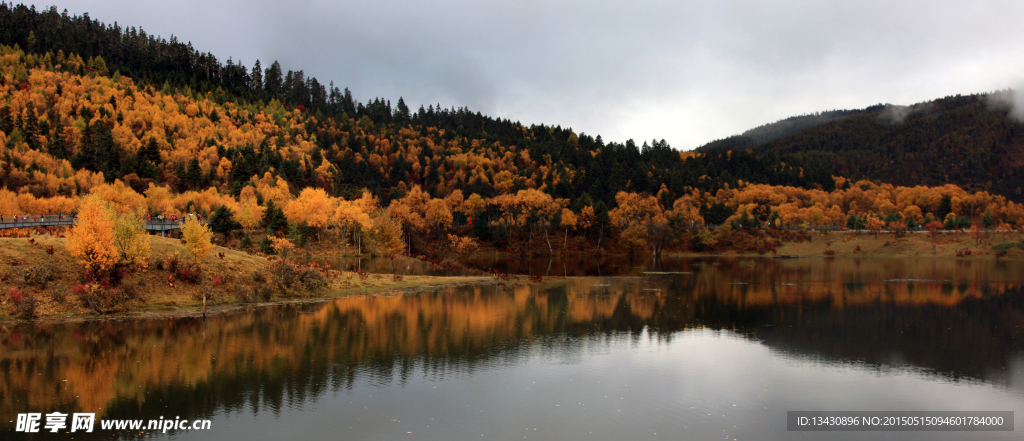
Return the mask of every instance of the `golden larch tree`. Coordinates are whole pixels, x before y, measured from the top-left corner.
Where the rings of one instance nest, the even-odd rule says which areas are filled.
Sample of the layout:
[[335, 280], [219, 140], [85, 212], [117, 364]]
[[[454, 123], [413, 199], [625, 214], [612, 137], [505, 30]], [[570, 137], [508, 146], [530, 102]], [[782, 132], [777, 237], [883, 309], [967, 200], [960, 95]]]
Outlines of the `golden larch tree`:
[[98, 195], [90, 195], [82, 199], [75, 225], [68, 234], [66, 245], [67, 250], [92, 273], [102, 272], [113, 268], [119, 260], [119, 254], [114, 241], [114, 213], [105, 200]]
[[181, 231], [186, 241], [186, 249], [193, 258], [197, 262], [212, 250], [213, 246], [211, 242], [212, 234], [208, 226], [200, 222], [194, 216], [189, 216], [184, 223], [181, 224]]

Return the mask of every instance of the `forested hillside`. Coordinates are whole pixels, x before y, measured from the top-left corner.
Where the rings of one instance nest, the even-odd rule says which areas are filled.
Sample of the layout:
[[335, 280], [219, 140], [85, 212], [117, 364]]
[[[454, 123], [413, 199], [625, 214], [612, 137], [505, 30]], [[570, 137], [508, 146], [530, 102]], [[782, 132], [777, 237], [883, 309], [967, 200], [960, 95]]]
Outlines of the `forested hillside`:
[[843, 117], [848, 115], [872, 111], [873, 107], [862, 110], [836, 110], [791, 117], [772, 123], [762, 125], [746, 131], [741, 134], [710, 142], [696, 149], [697, 152], [705, 153], [715, 151], [738, 150], [751, 149], [783, 137], [791, 135], [803, 130], [823, 124]]
[[748, 151], [677, 152], [664, 141], [614, 143], [558, 126], [527, 125], [462, 109], [430, 105], [413, 110], [402, 99], [359, 102], [348, 92], [272, 63], [250, 68], [201, 53], [180, 41], [159, 39], [138, 29], [104, 25], [87, 17], [0, 3], [0, 125], [0, 215], [72, 212], [85, 194], [99, 194], [123, 214], [197, 213], [210, 217], [214, 230], [244, 249], [262, 241], [266, 253], [274, 239], [288, 238], [301, 244], [331, 233], [347, 244], [381, 244], [401, 236], [406, 252], [444, 252], [447, 247], [467, 251], [476, 240], [512, 249], [539, 246], [554, 254], [551, 236], [561, 231], [565, 251], [571, 234], [598, 249], [610, 234], [623, 248], [661, 250], [665, 245], [711, 249], [729, 241], [709, 236], [697, 239], [695, 229], [707, 224], [744, 228], [807, 225], [860, 225], [870, 218], [902, 228], [937, 220], [960, 228], [973, 224], [1024, 226], [1022, 206], [986, 192], [969, 192], [954, 186], [900, 187], [848, 180], [833, 172], [837, 163], [798, 149], [785, 150], [778, 142], [860, 117], [853, 114]]
[[775, 154], [784, 159], [825, 168], [835, 175], [858, 179], [870, 179], [898, 185], [940, 185], [952, 183], [973, 191], [983, 190], [1003, 195], [1019, 202], [1024, 200], [1024, 125], [1009, 115], [1010, 107], [1000, 95], [1014, 92], [1005, 91], [992, 94], [948, 97], [910, 106], [879, 105], [856, 111], [828, 112], [818, 115], [791, 118], [702, 146], [698, 152], [750, 149], [759, 155]]

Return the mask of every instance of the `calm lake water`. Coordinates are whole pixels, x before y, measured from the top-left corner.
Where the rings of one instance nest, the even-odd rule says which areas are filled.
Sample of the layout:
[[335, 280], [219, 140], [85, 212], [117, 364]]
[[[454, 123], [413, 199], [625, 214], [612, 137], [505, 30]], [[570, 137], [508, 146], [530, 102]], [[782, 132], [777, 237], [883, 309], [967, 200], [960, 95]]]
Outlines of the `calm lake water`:
[[[211, 431], [143, 435], [178, 439], [567, 440], [720, 440], [1019, 439], [1024, 425], [1024, 262], [822, 258], [789, 260], [737, 259], [681, 259], [629, 266], [631, 277], [577, 277], [566, 283], [513, 288], [470, 287], [407, 295], [393, 294], [344, 298], [324, 303], [254, 309], [208, 320], [172, 319], [44, 325], [8, 325], [0, 330], [0, 439], [15, 439], [14, 418], [19, 412], [96, 412], [101, 419], [210, 418]], [[1017, 432], [787, 432], [786, 412], [792, 410], [1014, 410]], [[97, 432], [74, 439], [140, 437], [140, 432]]]

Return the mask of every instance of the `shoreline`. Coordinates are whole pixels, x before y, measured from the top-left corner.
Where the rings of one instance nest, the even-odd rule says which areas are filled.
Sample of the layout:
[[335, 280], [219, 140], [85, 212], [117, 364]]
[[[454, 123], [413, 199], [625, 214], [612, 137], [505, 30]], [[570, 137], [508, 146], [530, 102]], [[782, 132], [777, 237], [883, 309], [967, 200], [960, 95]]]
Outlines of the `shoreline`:
[[[510, 280], [464, 266], [468, 270], [481, 273], [462, 276], [395, 275], [382, 273], [371, 274], [310, 264], [297, 264], [299, 269], [323, 271], [327, 284], [323, 291], [286, 290], [279, 285], [272, 295], [266, 292], [273, 284], [266, 280], [253, 277], [258, 273], [269, 274], [280, 259], [247, 254], [237, 250], [218, 247], [195, 266], [203, 275], [193, 282], [177, 281], [165, 262], [184, 255], [184, 246], [177, 240], [151, 236], [152, 253], [149, 268], [135, 270], [125, 281], [139, 292], [138, 299], [104, 311], [88, 308], [71, 288], [80, 288], [82, 268], [66, 251], [63, 237], [35, 235], [30, 238], [0, 238], [0, 325], [15, 323], [52, 323], [202, 316], [204, 294], [207, 316], [217, 316], [239, 310], [277, 305], [324, 302], [347, 296], [388, 292], [415, 293], [450, 287], [499, 285], [504, 286], [532, 285], [538, 282], [520, 274]], [[947, 233], [936, 236], [935, 241], [925, 235], [894, 236], [859, 232], [831, 232], [812, 236], [810, 241], [784, 243], [775, 254], [730, 251], [706, 253], [666, 250], [661, 258], [752, 258], [785, 260], [808, 258], [979, 260], [1024, 261], [1024, 233], [1007, 233], [979, 240], [968, 233]], [[403, 256], [394, 257], [395, 266], [415, 264], [430, 265], [436, 261], [517, 258], [514, 254], [491, 249], [465, 256], [446, 255], [425, 259]], [[16, 290], [30, 296], [39, 304], [34, 318], [28, 319], [21, 315], [13, 295]], [[578, 259], [627, 257], [622, 253], [580, 254], [528, 255], [528, 259]], [[32, 277], [44, 266], [50, 266], [51, 276], [41, 284], [34, 284]], [[343, 258], [340, 254], [292, 255], [296, 259], [320, 259]], [[995, 245], [1013, 242], [1013, 246], [1001, 252], [993, 249]], [[635, 254], [634, 259], [653, 260], [653, 254]], [[553, 275], [543, 278], [553, 280], [567, 278]]]
[[[242, 303], [235, 301], [228, 303], [221, 303], [207, 307], [206, 316], [210, 318], [250, 310], [286, 305], [298, 305], [324, 303], [341, 298], [363, 295], [378, 295], [390, 293], [415, 295], [437, 289], [500, 285], [505, 287], [526, 285], [528, 283], [510, 283], [483, 277], [433, 277], [427, 284], [409, 285], [411, 284], [376, 287], [363, 287], [332, 291], [321, 296], [280, 298], [265, 302]], [[49, 325], [69, 323], [110, 322], [158, 319], [203, 318], [202, 305], [189, 305], [159, 308], [148, 305], [136, 308], [126, 313], [102, 314], [53, 315], [38, 317], [30, 320], [11, 316], [0, 317], [0, 327], [11, 325], [36, 324]]]

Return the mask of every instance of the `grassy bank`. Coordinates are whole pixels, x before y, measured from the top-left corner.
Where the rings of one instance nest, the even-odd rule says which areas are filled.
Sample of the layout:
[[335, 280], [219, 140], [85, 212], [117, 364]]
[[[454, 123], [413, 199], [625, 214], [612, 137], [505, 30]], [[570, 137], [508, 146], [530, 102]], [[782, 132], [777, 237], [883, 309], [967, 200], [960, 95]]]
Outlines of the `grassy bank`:
[[[843, 232], [831, 232], [826, 235], [819, 233], [814, 234], [809, 242], [784, 243], [776, 252], [781, 255], [823, 256], [829, 250], [833, 250], [836, 256], [922, 257], [935, 258], [1006, 259], [1024, 259], [1024, 249], [1015, 245], [1024, 243], [1024, 234], [1017, 233], [993, 234], [982, 240], [977, 240], [969, 233], [945, 233], [937, 235], [934, 239], [926, 233], [911, 233], [899, 238], [892, 233], [880, 234]], [[1006, 248], [1004, 254], [995, 248]], [[996, 247], [1002, 243], [1004, 247]]]
[[[342, 271], [317, 266], [285, 265], [278, 259], [252, 255], [227, 248], [217, 247], [199, 262], [192, 263], [179, 239], [151, 237], [151, 254], [147, 268], [135, 268], [115, 285], [92, 288], [105, 294], [116, 293], [124, 302], [107, 302], [97, 306], [87, 289], [89, 283], [83, 279], [84, 267], [67, 252], [64, 238], [48, 235], [34, 235], [29, 238], [0, 238], [0, 320], [14, 320], [26, 315], [27, 302], [31, 302], [34, 317], [38, 320], [68, 320], [104, 317], [170, 316], [202, 314], [204, 294], [208, 313], [215, 313], [250, 305], [311, 301], [379, 290], [399, 290], [408, 291], [440, 286], [495, 283], [490, 277], [464, 277], [396, 276]], [[310, 283], [303, 284], [307, 275], [315, 276], [316, 289], [305, 289]]]

